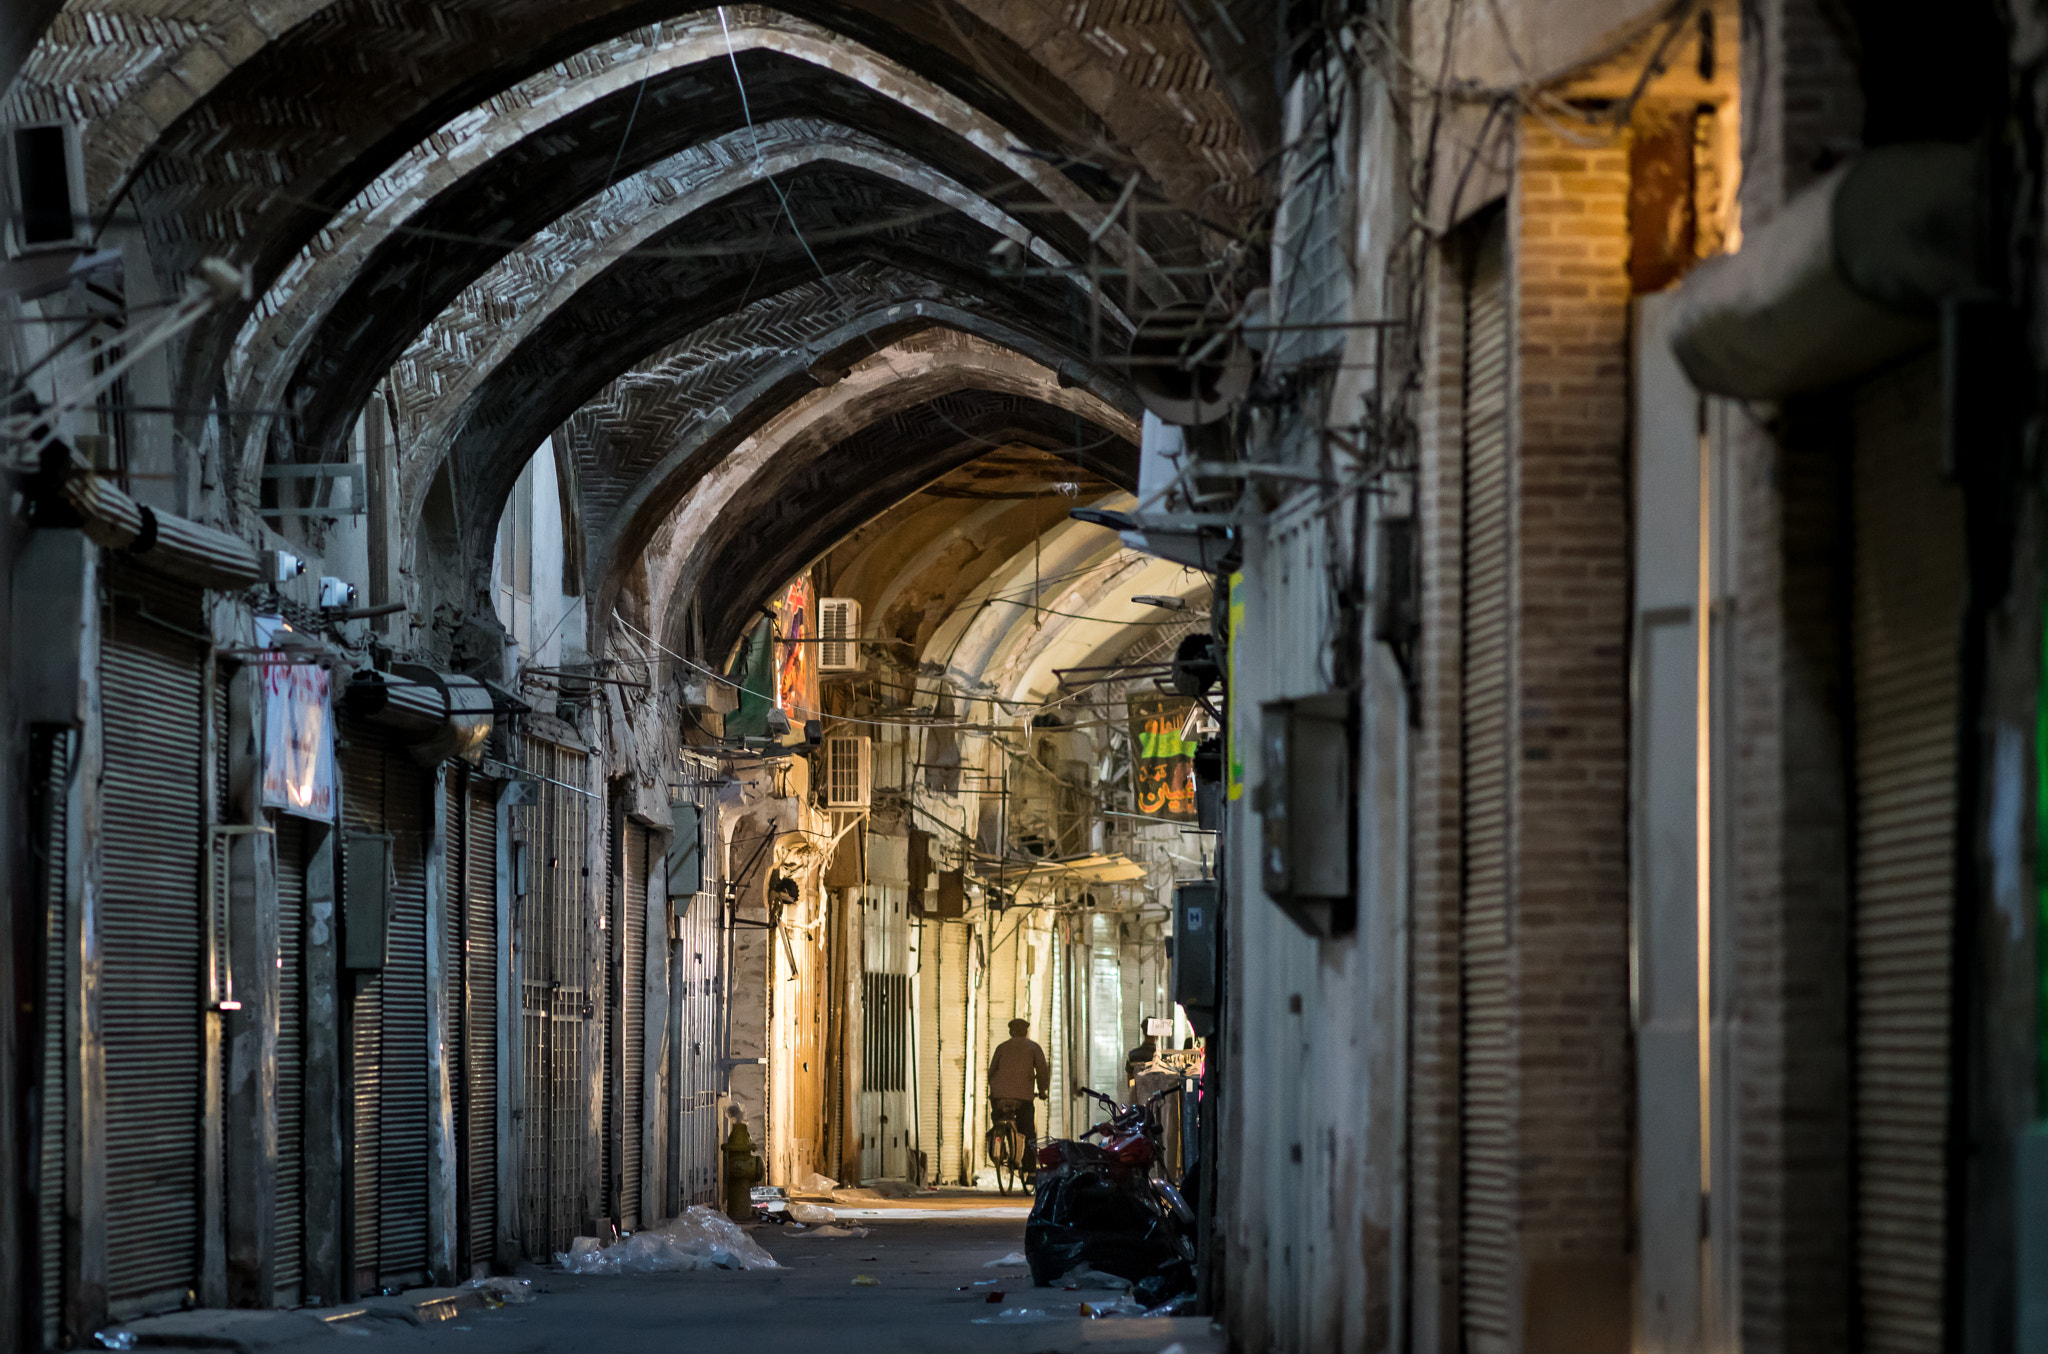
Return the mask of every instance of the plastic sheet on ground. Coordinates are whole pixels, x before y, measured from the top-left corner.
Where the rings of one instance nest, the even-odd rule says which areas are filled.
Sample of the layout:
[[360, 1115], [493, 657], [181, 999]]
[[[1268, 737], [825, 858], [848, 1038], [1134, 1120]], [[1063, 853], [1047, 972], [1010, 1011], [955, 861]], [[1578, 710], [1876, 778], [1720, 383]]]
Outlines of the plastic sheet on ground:
[[857, 1226], [849, 1227], [832, 1224], [822, 1226], [792, 1229], [789, 1235], [793, 1238], [802, 1238], [806, 1237], [827, 1239], [848, 1238], [863, 1238], [869, 1234], [869, 1229]]
[[799, 1188], [807, 1193], [828, 1194], [841, 1187], [839, 1182], [814, 1172], [799, 1183]]
[[135, 1348], [137, 1342], [135, 1334], [129, 1331], [108, 1329], [95, 1332], [94, 1337], [103, 1348], [114, 1350], [129, 1350]]
[[1022, 1268], [1028, 1266], [1029, 1262], [1022, 1252], [1012, 1252], [999, 1259], [985, 1263], [984, 1268]]
[[507, 1276], [474, 1277], [462, 1286], [480, 1293], [486, 1307], [499, 1307], [509, 1305], [522, 1305], [532, 1302], [535, 1297], [531, 1280]]
[[1015, 1324], [1050, 1321], [1061, 1319], [1059, 1315], [1044, 1309], [1028, 1308], [1006, 1308], [994, 1316], [974, 1319], [973, 1324]]
[[595, 1237], [576, 1237], [569, 1252], [555, 1254], [556, 1263], [568, 1273], [580, 1275], [645, 1274], [710, 1269], [763, 1269], [779, 1267], [774, 1259], [728, 1218], [704, 1205], [697, 1205], [657, 1229], [643, 1230], [610, 1247], [602, 1246]]
[[1054, 1281], [1054, 1287], [1073, 1289], [1097, 1289], [1129, 1292], [1133, 1286], [1130, 1280], [1117, 1275], [1097, 1270], [1084, 1263]]
[[786, 1211], [789, 1217], [799, 1223], [810, 1225], [830, 1224], [837, 1220], [837, 1213], [832, 1208], [806, 1203], [790, 1203]]

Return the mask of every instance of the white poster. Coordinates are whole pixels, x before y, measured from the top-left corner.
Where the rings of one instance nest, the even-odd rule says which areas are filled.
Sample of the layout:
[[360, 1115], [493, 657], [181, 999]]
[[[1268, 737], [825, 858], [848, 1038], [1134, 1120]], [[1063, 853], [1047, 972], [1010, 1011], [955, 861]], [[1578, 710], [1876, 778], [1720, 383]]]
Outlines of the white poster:
[[[329, 673], [325, 667], [288, 651], [277, 660], [259, 659], [263, 669], [265, 748], [261, 801], [263, 806], [322, 821], [332, 821], [335, 808], [335, 773]], [[258, 644], [269, 649], [288, 628], [277, 617], [257, 617]]]

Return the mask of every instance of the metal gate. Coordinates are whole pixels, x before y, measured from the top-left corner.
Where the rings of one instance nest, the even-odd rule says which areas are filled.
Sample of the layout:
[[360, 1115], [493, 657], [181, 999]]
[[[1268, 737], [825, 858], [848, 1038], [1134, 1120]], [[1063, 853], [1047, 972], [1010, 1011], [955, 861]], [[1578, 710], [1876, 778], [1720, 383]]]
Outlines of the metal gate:
[[274, 1282], [278, 1304], [298, 1306], [303, 1273], [304, 1227], [305, 1016], [304, 948], [306, 912], [306, 873], [310, 835], [316, 830], [297, 817], [280, 814], [275, 820], [275, 867], [279, 948], [278, 967], [278, 1023], [274, 1088], [277, 1128], [277, 1161], [274, 1230]]
[[1856, 402], [1855, 531], [1852, 628], [1857, 822], [1855, 912], [1857, 1257], [1864, 1347], [1872, 1351], [1939, 1351], [1943, 1344], [1946, 1119], [1950, 1090], [1948, 1050], [1961, 628], [1966, 583], [1960, 494], [1939, 476], [1939, 389], [1930, 360], [1867, 389]]
[[124, 570], [109, 577], [109, 609], [101, 652], [104, 754], [99, 911], [104, 1059], [108, 1302], [116, 1318], [183, 1305], [198, 1279], [203, 1189], [201, 1128], [206, 1110], [205, 1012], [211, 976], [202, 869], [208, 765], [204, 734], [208, 689], [198, 592]]
[[1512, 784], [1509, 771], [1509, 713], [1512, 701], [1512, 480], [1509, 438], [1509, 331], [1503, 226], [1497, 217], [1481, 236], [1465, 285], [1463, 350], [1463, 563], [1460, 706], [1461, 736], [1462, 913], [1460, 935], [1461, 1007], [1461, 1310], [1468, 1348], [1481, 1354], [1506, 1347], [1509, 1331], [1512, 1156], [1508, 947]]
[[903, 890], [875, 885], [861, 902], [862, 982], [862, 1077], [859, 1090], [862, 1179], [907, 1179], [912, 1132], [909, 1101], [910, 999], [908, 916]]
[[586, 757], [580, 752], [529, 736], [524, 745], [523, 768], [540, 779], [532, 806], [514, 809], [515, 874], [525, 889], [518, 902], [517, 959], [523, 1033], [521, 1235], [527, 1256], [540, 1259], [564, 1249], [589, 1219], [585, 1175], [591, 1127], [585, 1029], [598, 1017], [602, 983], [587, 940], [585, 925], [589, 912], [588, 845], [593, 819], [587, 795], [578, 789], [586, 781]]
[[427, 1276], [426, 1226], [429, 1152], [426, 915], [427, 777], [377, 728], [351, 722], [339, 758], [346, 839], [381, 835], [389, 840], [390, 894], [383, 968], [354, 974], [350, 1020], [351, 1156], [354, 1262], [357, 1291], [423, 1282]]

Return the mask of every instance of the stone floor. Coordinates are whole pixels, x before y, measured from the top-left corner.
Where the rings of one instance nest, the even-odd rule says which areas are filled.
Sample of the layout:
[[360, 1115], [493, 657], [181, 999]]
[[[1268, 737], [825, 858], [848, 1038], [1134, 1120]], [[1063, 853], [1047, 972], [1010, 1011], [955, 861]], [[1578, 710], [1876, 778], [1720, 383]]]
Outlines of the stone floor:
[[[869, 1229], [867, 1237], [815, 1238], [772, 1226], [752, 1230], [784, 1268], [770, 1271], [708, 1271], [642, 1276], [577, 1277], [538, 1267], [524, 1270], [540, 1295], [530, 1304], [484, 1311], [466, 1303], [444, 1319], [427, 1292], [327, 1311], [280, 1314], [196, 1312], [134, 1324], [138, 1347], [201, 1343], [253, 1352], [319, 1350], [332, 1354], [550, 1354], [599, 1350], [612, 1354], [698, 1350], [737, 1354], [933, 1354], [964, 1349], [993, 1354], [1154, 1354], [1177, 1343], [1186, 1354], [1219, 1354], [1223, 1345], [1204, 1318], [1085, 1319], [1078, 1313], [1083, 1293], [1033, 1288], [1022, 1268], [989, 1269], [986, 1264], [1022, 1248], [1024, 1208], [988, 1195], [834, 1205], [849, 1221]], [[1018, 1306], [1046, 1310], [1052, 1320], [1012, 1325], [976, 1325], [975, 1321]], [[1001, 1303], [988, 1302], [989, 1278], [1000, 1278]], [[854, 1284], [863, 1274], [876, 1280], [872, 1287]]]

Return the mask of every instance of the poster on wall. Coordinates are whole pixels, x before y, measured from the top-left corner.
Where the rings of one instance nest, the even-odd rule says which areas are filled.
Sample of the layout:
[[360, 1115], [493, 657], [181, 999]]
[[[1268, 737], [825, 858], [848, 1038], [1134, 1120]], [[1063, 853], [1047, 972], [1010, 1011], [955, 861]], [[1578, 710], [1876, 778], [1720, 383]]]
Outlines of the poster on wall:
[[1133, 754], [1133, 783], [1138, 812], [1171, 821], [1195, 821], [1196, 809], [1193, 759], [1197, 741], [1193, 732], [1196, 705], [1190, 697], [1162, 696], [1132, 696], [1129, 703]]
[[[322, 664], [284, 657], [262, 660], [265, 732], [261, 803], [265, 807], [320, 821], [332, 821], [335, 808], [335, 773], [330, 673]], [[279, 648], [278, 639], [290, 629], [278, 617], [256, 617], [258, 646], [264, 649]]]
[[804, 721], [814, 717], [818, 707], [817, 645], [814, 641], [812, 584], [808, 573], [790, 584], [775, 604], [777, 645], [776, 662], [776, 705], [788, 716], [794, 735], [800, 738]]

